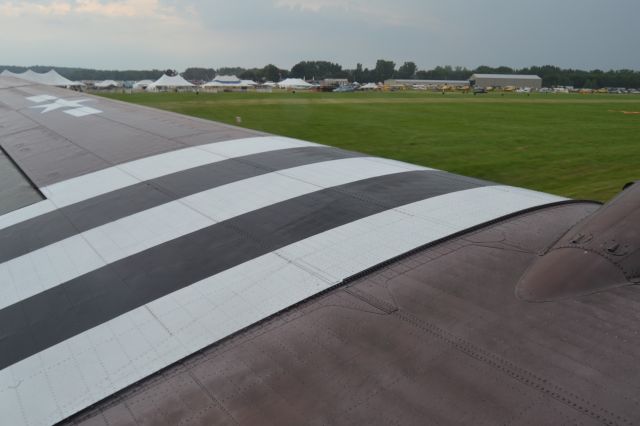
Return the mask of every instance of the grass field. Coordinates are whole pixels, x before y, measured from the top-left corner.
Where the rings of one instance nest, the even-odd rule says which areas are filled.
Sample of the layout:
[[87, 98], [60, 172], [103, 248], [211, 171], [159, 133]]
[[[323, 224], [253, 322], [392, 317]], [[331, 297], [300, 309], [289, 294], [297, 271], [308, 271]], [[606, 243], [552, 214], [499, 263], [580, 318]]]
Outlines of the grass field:
[[622, 112], [640, 112], [640, 95], [595, 95], [491, 94], [478, 96], [449, 93], [445, 95], [420, 92], [370, 93], [299, 93], [248, 93], [192, 94], [188, 93], [140, 94], [106, 94], [107, 97], [233, 124], [237, 116], [242, 118], [241, 126], [432, 167], [502, 183], [534, 189], [574, 198], [605, 200], [617, 193], [624, 183], [640, 178], [640, 115]]

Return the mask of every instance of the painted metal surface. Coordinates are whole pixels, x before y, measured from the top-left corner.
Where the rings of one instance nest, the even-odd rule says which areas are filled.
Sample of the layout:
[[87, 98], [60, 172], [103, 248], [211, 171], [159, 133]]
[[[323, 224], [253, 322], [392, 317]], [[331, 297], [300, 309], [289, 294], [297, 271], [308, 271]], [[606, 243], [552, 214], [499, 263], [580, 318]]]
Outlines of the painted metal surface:
[[[6, 112], [0, 113], [0, 122], [5, 120], [12, 123], [11, 129], [0, 133], [2, 146], [38, 186], [42, 187], [135, 160], [192, 146], [205, 145], [210, 143], [266, 135], [262, 133], [198, 119], [102, 99], [62, 89], [21, 83], [11, 83], [11, 79], [3, 78], [6, 88], [2, 89], [0, 104]], [[43, 114], [29, 98], [44, 95], [71, 101], [90, 98], [91, 102], [86, 104], [100, 110], [100, 114], [79, 117], [67, 114], [61, 108]]]
[[[539, 252], [559, 238], [575, 223], [599, 209], [596, 204], [582, 203], [543, 209], [500, 222], [430, 247], [344, 285], [193, 355], [64, 423], [76, 425], [150, 424], [165, 425], [227, 424], [231, 425], [334, 424], [538, 425], [542, 424], [635, 425], [640, 415], [638, 392], [640, 373], [636, 367], [640, 343], [637, 330], [640, 295], [636, 287], [623, 287], [573, 300], [542, 304], [522, 302], [513, 296], [514, 285]], [[178, 318], [197, 307], [195, 299], [183, 299]], [[239, 276], [226, 289], [230, 291], [245, 280]], [[225, 318], [235, 317], [232, 309]]]
[[[378, 162], [375, 167], [367, 168], [369, 160], [355, 158], [330, 161], [278, 171], [224, 185], [132, 214], [116, 220], [106, 221], [103, 225], [83, 231], [76, 222], [69, 221], [69, 230], [75, 231], [65, 238], [50, 245], [40, 234], [29, 240], [33, 245], [26, 248], [27, 253], [5, 261], [0, 268], [0, 279], [5, 283], [0, 308], [6, 307], [107, 265], [137, 254], [143, 254], [154, 247], [188, 235], [244, 214], [281, 202], [342, 184], [335, 189], [340, 190], [345, 184], [368, 178], [398, 173], [402, 170], [393, 164], [384, 167]], [[46, 230], [60, 228], [60, 222], [40, 225]], [[4, 238], [8, 241], [25, 241], [19, 237], [25, 232], [20, 232], [17, 238]], [[442, 173], [434, 172], [433, 180], [442, 179]], [[11, 228], [7, 233], [13, 237]], [[219, 226], [229, 226], [228, 222]], [[36, 263], [39, 267], [31, 268]]]
[[551, 301], [566, 298], [572, 298], [586, 294], [599, 292], [616, 287], [640, 283], [640, 186], [636, 183], [627, 187], [616, 197], [592, 215], [573, 226], [529, 268], [516, 287], [516, 295], [524, 300], [537, 301]]
[[[48, 199], [0, 216], [0, 411], [11, 424], [41, 425], [60, 421], [191, 354], [339, 284], [347, 278], [417, 248], [506, 215], [561, 201], [560, 197], [509, 187], [390, 160], [373, 158], [297, 140], [260, 134], [247, 130], [51, 88], [16, 84], [0, 77], [0, 143]], [[100, 113], [67, 114], [87, 106]]]
[[[2, 264], [6, 277], [19, 295], [27, 285], [19, 279], [11, 282], [11, 276], [25, 276], [28, 271], [22, 272], [18, 269], [25, 264], [46, 264], [45, 256], [67, 257], [77, 267], [55, 275], [50, 273], [45, 277], [29, 278], [35, 294], [22, 300], [13, 299], [7, 294], [8, 303], [0, 307], [0, 321], [3, 325], [3, 339], [0, 343], [0, 368], [4, 368], [43, 349], [188, 285], [285, 246], [347, 223], [387, 210], [431, 197], [477, 186], [473, 181], [457, 188], [432, 171], [416, 171], [365, 179], [327, 189], [315, 187], [298, 191], [310, 193], [287, 200], [292, 182], [285, 186], [285, 201], [277, 202], [216, 223], [210, 218], [179, 204], [158, 214], [155, 227], [144, 233], [143, 239], [124, 241], [123, 248], [113, 247], [111, 236], [119, 231], [126, 236], [140, 231], [152, 218], [133, 218], [118, 229], [110, 224], [107, 232], [86, 233], [78, 240], [66, 240], [59, 246], [45, 248], [35, 259], [20, 259], [18, 264]], [[62, 262], [56, 261], [50, 263], [51, 268], [60, 267]]]
[[[514, 203], [519, 190], [490, 187], [481, 187], [434, 197], [353, 221], [343, 218], [346, 224], [321, 232], [327, 226], [325, 221], [314, 222], [315, 234], [278, 249], [276, 239], [265, 238], [266, 249], [236, 235], [231, 228], [223, 228], [203, 241], [209, 249], [182, 252], [172, 247], [159, 246], [154, 254], [160, 261], [152, 262], [149, 254], [139, 260], [128, 257], [120, 268], [121, 273], [109, 277], [108, 270], [100, 270], [62, 287], [66, 290], [54, 293], [55, 300], [46, 292], [27, 302], [31, 307], [4, 310], [3, 324], [20, 324], [22, 317], [7, 318], [8, 313], [31, 312], [40, 326], [31, 332], [42, 347], [30, 350], [37, 352], [5, 369], [13, 383], [21, 382], [14, 396], [28, 401], [36, 397], [61, 402], [54, 405], [36, 405], [28, 412], [30, 423], [44, 423], [70, 414], [193, 352], [337, 284], [346, 277], [424, 244], [491, 218], [538, 204], [525, 193]], [[259, 235], [259, 230], [296, 222], [278, 216], [264, 222], [246, 216], [237, 223], [239, 229], [253, 228], [252, 235]], [[64, 383], [56, 383], [51, 394], [38, 384], [50, 377], [64, 377]], [[297, 233], [307, 229], [308, 224], [300, 224], [297, 231], [291, 228], [282, 236], [294, 242], [302, 237]], [[129, 279], [120, 286], [125, 293], [116, 289], [117, 277], [129, 273]], [[492, 209], [490, 199], [501, 196], [506, 203], [496, 203]], [[179, 285], [196, 279], [197, 275], [207, 277], [188, 286]], [[134, 303], [141, 303], [140, 297], [152, 297], [137, 308]], [[314, 217], [295, 210], [298, 218]], [[141, 266], [140, 262], [151, 262], [152, 268]], [[248, 260], [236, 265], [239, 255]], [[28, 353], [16, 354], [14, 345], [12, 356], [24, 356]], [[130, 293], [134, 288], [142, 291], [137, 295]], [[183, 261], [180, 268], [175, 267], [177, 261]]]
[[[0, 228], [0, 238], [7, 243], [0, 248], [0, 262], [12, 259], [85, 231], [99, 227], [114, 221], [218, 187], [242, 180], [301, 165], [358, 156], [354, 154], [330, 148], [309, 147], [250, 155], [222, 161], [218, 161], [148, 180], [138, 181], [125, 187], [80, 200], [72, 204], [61, 203], [54, 197], [56, 203], [60, 208], [45, 214], [38, 215], [11, 226]], [[76, 201], [80, 196], [75, 189], [70, 189]], [[68, 200], [69, 196], [58, 194]], [[89, 186], [86, 178], [83, 185]]]
[[4, 152], [0, 148], [0, 216], [43, 200], [43, 196], [37, 189], [33, 187], [29, 181], [19, 169]]

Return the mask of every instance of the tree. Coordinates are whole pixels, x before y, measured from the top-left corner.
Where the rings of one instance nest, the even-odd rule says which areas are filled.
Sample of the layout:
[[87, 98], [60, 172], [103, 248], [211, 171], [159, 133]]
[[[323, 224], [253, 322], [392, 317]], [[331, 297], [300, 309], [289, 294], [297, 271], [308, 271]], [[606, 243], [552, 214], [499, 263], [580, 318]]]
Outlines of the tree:
[[473, 71], [474, 73], [483, 74], [511, 74], [515, 73], [515, 70], [509, 67], [503, 66], [497, 67], [493, 67], [482, 65], [477, 68]]
[[417, 65], [413, 62], [405, 62], [402, 66], [401, 65], [396, 73], [396, 77], [402, 79], [410, 79], [414, 78], [417, 70]]
[[216, 72], [213, 68], [188, 68], [184, 71], [183, 76], [184, 78], [191, 81], [208, 81], [212, 80], [215, 76]]
[[328, 78], [344, 78], [348, 76], [348, 72], [344, 71], [341, 65], [325, 61], [302, 61], [295, 65], [291, 70], [290, 75], [296, 78], [316, 79], [317, 80]]
[[[611, 87], [640, 88], [640, 71], [626, 69], [616, 70], [595, 70], [589, 71], [574, 69], [563, 69], [554, 65], [535, 66], [519, 69], [513, 69], [509, 67], [499, 67], [481, 66], [472, 71], [459, 66], [454, 67], [447, 65], [428, 70], [416, 70], [413, 78], [438, 80], [442, 79], [459, 80], [466, 80], [474, 73], [506, 73], [533, 74], [541, 77], [545, 86], [563, 85], [579, 88], [586, 87], [596, 88]], [[316, 78], [347, 78], [363, 83], [381, 81], [392, 77], [395, 65], [392, 61], [379, 60], [374, 69], [363, 68], [362, 64], [358, 64], [354, 70], [345, 70], [340, 65], [325, 61], [304, 61], [293, 67], [291, 73], [297, 77]], [[63, 76], [73, 81], [111, 79], [119, 81], [136, 81], [146, 79], [156, 80], [164, 73], [177, 74], [176, 70], [105, 70], [44, 66], [37, 65], [28, 67], [4, 65], [0, 65], [0, 70], [5, 69], [18, 73], [24, 72], [29, 68], [36, 72], [42, 73], [54, 68]], [[243, 79], [262, 80], [279, 80], [286, 77], [289, 72], [272, 65], [261, 68], [255, 68], [247, 70], [238, 67], [217, 69], [218, 73], [227, 74], [234, 74]], [[184, 73], [184, 77], [191, 80], [207, 81], [211, 79], [215, 73], [212, 68], [188, 68]], [[411, 62], [405, 62], [396, 72], [396, 77], [404, 78], [411, 72]]]
[[164, 73], [169, 76], [174, 76], [178, 75], [178, 72], [176, 70], [170, 69], [166, 69]]
[[392, 61], [382, 60], [384, 59], [380, 59], [376, 62], [376, 66], [374, 72], [375, 77], [378, 82], [382, 82], [389, 79], [393, 77], [395, 70], [395, 63]]
[[259, 69], [254, 68], [246, 70], [237, 76], [240, 78], [246, 80], [252, 80], [257, 81], [261, 79], [261, 73]]
[[307, 69], [306, 64], [307, 63], [303, 61], [293, 66], [290, 72], [291, 76], [295, 78], [305, 78]]
[[363, 82], [364, 82], [365, 78], [362, 64], [358, 63], [355, 70], [351, 73], [352, 79], [352, 81]]
[[247, 70], [241, 67], [222, 67], [217, 70], [217, 73], [221, 75], [235, 75], [237, 76], [241, 74]]
[[276, 82], [281, 80], [284, 76], [284, 74], [279, 68], [272, 64], [268, 64], [261, 71], [262, 77], [267, 81], [272, 81]]

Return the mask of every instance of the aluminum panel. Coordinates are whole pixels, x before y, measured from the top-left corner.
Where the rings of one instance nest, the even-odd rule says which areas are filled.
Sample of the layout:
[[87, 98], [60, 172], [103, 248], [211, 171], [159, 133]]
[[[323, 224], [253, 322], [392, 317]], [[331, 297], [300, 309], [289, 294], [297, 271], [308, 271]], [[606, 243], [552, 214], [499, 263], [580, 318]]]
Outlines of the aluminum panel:
[[144, 304], [236, 265], [287, 245], [344, 224], [405, 204], [459, 190], [482, 186], [479, 182], [472, 180], [451, 179], [446, 173], [430, 171], [412, 171], [372, 178], [317, 191], [256, 210], [183, 236], [122, 259], [78, 277], [0, 310], [0, 331], [5, 337], [0, 340], [0, 366], [5, 367], [45, 348]]
[[[511, 205], [500, 212], [505, 214], [545, 202], [538, 195], [532, 196], [496, 188], [477, 188], [440, 196], [399, 207], [334, 228], [227, 269], [213, 276], [178, 290], [55, 345], [8, 368], [12, 373], [11, 380], [25, 383], [24, 389], [33, 390], [33, 394], [20, 394], [24, 404], [37, 404], [42, 397], [57, 402], [57, 406], [47, 405], [37, 407], [36, 424], [57, 421], [112, 393], [185, 356], [338, 283], [351, 274], [453, 232], [451, 228], [433, 224], [425, 229], [425, 218], [434, 212], [443, 217], [467, 204], [475, 206], [465, 209], [470, 216], [492, 203], [492, 196], [505, 196]], [[104, 376], [94, 374], [95, 382], [81, 380], [82, 374], [65, 372], [76, 388], [83, 389], [78, 398], [46, 388], [35, 390], [42, 374], [51, 375], [63, 368], [85, 369], [75, 360], [87, 353], [100, 358], [100, 365], [104, 366]], [[73, 354], [63, 363], [50, 363], [46, 368], [42, 360], [52, 351], [64, 352], [65, 346]], [[12, 390], [0, 394], [0, 406], [10, 405], [15, 397]], [[134, 340], [142, 336], [146, 342], [127, 350]], [[363, 250], [369, 255], [355, 258], [349, 255]], [[483, 218], [466, 218], [466, 223], [479, 223]], [[380, 256], [375, 250], [383, 246]], [[327, 276], [329, 270], [338, 272]]]
[[272, 171], [343, 158], [358, 157], [358, 154], [327, 147], [304, 147], [272, 151], [244, 156], [195, 167], [131, 185], [75, 203], [4, 229], [0, 230], [0, 239], [6, 244], [0, 245], [0, 263], [11, 259], [88, 230], [193, 194], [247, 178], [263, 175]]
[[5, 284], [1, 288], [0, 309], [6, 307], [96, 269], [217, 223], [258, 209], [330, 187], [395, 173], [402, 169], [393, 164], [389, 165], [379, 162], [372, 169], [366, 158], [355, 158], [329, 161], [297, 167], [231, 183], [128, 216], [62, 240], [0, 264], [0, 277]]
[[25, 176], [4, 152], [0, 148], [0, 216], [38, 202], [44, 199], [41, 193], [36, 190]]
[[276, 251], [284, 257], [331, 282], [338, 283], [345, 277], [350, 276], [430, 242], [438, 240], [464, 230], [506, 215], [540, 205], [563, 201], [564, 198], [538, 192], [505, 186], [487, 186], [455, 192], [409, 204], [344, 225]]
[[14, 211], [5, 214], [0, 216], [0, 230], [7, 228], [34, 218], [51, 212], [58, 208], [49, 200], [43, 200], [38, 202]]
[[47, 186], [42, 189], [46, 196], [50, 199], [60, 208], [80, 201], [135, 184], [142, 180], [147, 180], [201, 165], [226, 159], [264, 152], [289, 148], [311, 146], [315, 144], [275, 137], [260, 137], [221, 142], [174, 151], [145, 158], [116, 166]]

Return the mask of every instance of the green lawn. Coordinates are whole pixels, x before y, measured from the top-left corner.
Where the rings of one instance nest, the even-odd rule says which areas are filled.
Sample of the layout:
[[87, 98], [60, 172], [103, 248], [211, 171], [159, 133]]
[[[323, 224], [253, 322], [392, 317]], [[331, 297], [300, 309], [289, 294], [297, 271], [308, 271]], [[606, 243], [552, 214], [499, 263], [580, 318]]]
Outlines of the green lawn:
[[233, 124], [237, 116], [242, 118], [241, 126], [419, 164], [502, 183], [534, 189], [575, 198], [606, 200], [618, 192], [624, 183], [640, 178], [640, 115], [622, 113], [640, 111], [640, 95], [552, 95], [492, 94], [476, 96], [450, 93], [446, 95], [420, 92], [323, 94], [299, 93], [249, 93], [193, 94], [187, 93], [143, 94], [107, 94], [112, 98]]

